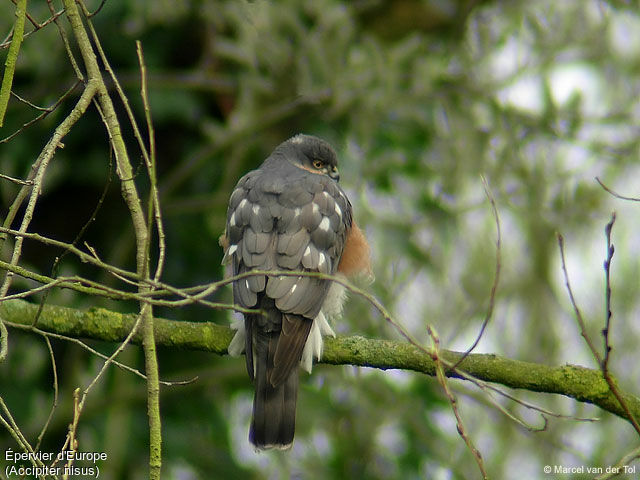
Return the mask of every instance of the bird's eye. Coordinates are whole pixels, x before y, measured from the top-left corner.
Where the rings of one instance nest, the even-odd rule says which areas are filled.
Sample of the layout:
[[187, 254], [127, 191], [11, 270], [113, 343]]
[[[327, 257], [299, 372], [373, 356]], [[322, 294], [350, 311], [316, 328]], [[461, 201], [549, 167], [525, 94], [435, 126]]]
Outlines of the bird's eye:
[[313, 163], [314, 168], [315, 168], [319, 170], [323, 168], [325, 163], [320, 160], [314, 160]]

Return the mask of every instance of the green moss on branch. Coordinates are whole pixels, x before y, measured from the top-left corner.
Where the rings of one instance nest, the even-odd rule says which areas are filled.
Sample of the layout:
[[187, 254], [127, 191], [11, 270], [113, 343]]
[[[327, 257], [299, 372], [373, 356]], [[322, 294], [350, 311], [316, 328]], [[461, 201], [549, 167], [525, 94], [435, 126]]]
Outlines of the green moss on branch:
[[[624, 412], [610, 391], [600, 371], [574, 365], [550, 366], [511, 359], [492, 354], [471, 354], [458, 366], [460, 370], [478, 379], [517, 389], [564, 395], [581, 402], [590, 403], [626, 419]], [[414, 371], [435, 376], [435, 364], [429, 355], [413, 345], [401, 342], [366, 338], [359, 336], [326, 338], [322, 363], [338, 365], [351, 365], [383, 369], [398, 369]], [[48, 305], [44, 309], [36, 327], [43, 330], [72, 337], [87, 338], [112, 342], [122, 341], [130, 331], [136, 319], [136, 314], [123, 314], [99, 308], [84, 311], [63, 307]], [[233, 331], [227, 327], [209, 323], [180, 322], [157, 318], [154, 322], [157, 345], [182, 349], [206, 351], [222, 355], [227, 353], [227, 347], [233, 336]], [[0, 303], [0, 318], [12, 326], [28, 326], [32, 324], [38, 306], [22, 300], [11, 300]], [[629, 393], [621, 392], [635, 418], [640, 418], [640, 398]], [[457, 352], [441, 350], [442, 357], [450, 363], [456, 363], [462, 354]], [[142, 339], [138, 334], [132, 342], [140, 344]]]

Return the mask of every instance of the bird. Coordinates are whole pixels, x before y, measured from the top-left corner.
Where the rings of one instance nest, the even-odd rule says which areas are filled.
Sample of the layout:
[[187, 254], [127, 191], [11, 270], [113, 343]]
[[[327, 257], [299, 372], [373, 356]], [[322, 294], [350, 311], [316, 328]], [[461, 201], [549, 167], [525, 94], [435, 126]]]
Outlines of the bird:
[[[340, 184], [337, 153], [327, 141], [311, 135], [298, 134], [279, 144], [260, 166], [243, 176], [232, 191], [228, 205], [225, 231], [219, 240], [224, 252], [222, 263], [228, 266], [228, 274], [242, 277], [232, 282], [234, 303], [246, 309], [256, 310], [261, 313], [243, 313], [243, 318], [238, 318], [230, 325], [236, 332], [227, 350], [234, 356], [245, 355], [247, 373], [254, 386], [252, 418], [249, 430], [249, 441], [259, 450], [291, 448], [294, 438], [299, 376], [298, 365], [310, 373], [314, 359], [321, 359], [324, 335], [336, 336], [328, 321], [340, 317], [346, 294], [344, 285], [331, 280], [327, 276], [347, 277], [360, 276], [372, 281], [370, 248], [364, 234], [354, 220], [352, 205]], [[262, 274], [250, 275], [251, 270], [270, 271], [269, 275]], [[295, 272], [315, 272], [323, 275], [296, 275]], [[289, 275], [276, 275], [282, 271]]]

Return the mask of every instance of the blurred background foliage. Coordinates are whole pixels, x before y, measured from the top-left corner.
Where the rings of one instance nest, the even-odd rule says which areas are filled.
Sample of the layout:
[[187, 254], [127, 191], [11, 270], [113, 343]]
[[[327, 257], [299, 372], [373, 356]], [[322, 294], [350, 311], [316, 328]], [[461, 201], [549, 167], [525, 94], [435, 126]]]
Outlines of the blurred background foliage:
[[[373, 246], [376, 282], [369, 288], [416, 337], [426, 342], [425, 323], [433, 324], [445, 348], [464, 349], [473, 341], [487, 309], [495, 268], [496, 225], [481, 183], [484, 175], [496, 200], [502, 227], [502, 274], [493, 319], [477, 350], [548, 364], [575, 363], [594, 367], [576, 326], [561, 275], [555, 232], [565, 235], [569, 270], [578, 301], [597, 344], [604, 319], [604, 227], [614, 209], [619, 213], [613, 237], [617, 249], [612, 273], [614, 318], [612, 367], [624, 389], [638, 391], [638, 260], [637, 205], [612, 198], [593, 177], [624, 194], [637, 196], [640, 111], [640, 14], [635, 1], [358, 0], [290, 0], [281, 2], [108, 0], [92, 19], [103, 47], [138, 116], [143, 121], [135, 40], [141, 40], [145, 53], [158, 156], [158, 172], [167, 241], [166, 282], [182, 287], [213, 281], [222, 277], [217, 239], [223, 230], [227, 199], [238, 177], [259, 164], [277, 144], [299, 131], [322, 136], [335, 145], [340, 157], [343, 183]], [[242, 360], [184, 351], [160, 350], [161, 377], [168, 380], [199, 379], [188, 385], [162, 388], [164, 478], [478, 478], [477, 466], [459, 436], [448, 404], [435, 380], [418, 374], [320, 365], [302, 378], [296, 442], [292, 452], [255, 454], [246, 440], [252, 395]], [[601, 418], [596, 424], [551, 418], [544, 432], [532, 432], [499, 413], [492, 400], [539, 428], [544, 423], [538, 414], [503, 399], [493, 400], [464, 382], [452, 381], [466, 426], [494, 478], [542, 478], [542, 465], [610, 466], [637, 444], [632, 428], [619, 418], [558, 396], [510, 392], [559, 413]], [[110, 263], [134, 269], [132, 230], [115, 175], [105, 130], [95, 110], [91, 108], [66, 138], [50, 166], [30, 231], [71, 242], [105, 193], [104, 202], [82, 239]], [[108, 452], [101, 478], [144, 478], [147, 470], [146, 388], [141, 379], [113, 368], [88, 398], [79, 429], [80, 450]], [[52, 367], [43, 339], [11, 330], [9, 358], [0, 365], [0, 393], [28, 438], [34, 442], [52, 406]], [[50, 24], [25, 38], [12, 90], [38, 106], [51, 106], [77, 81], [55, 25]], [[73, 389], [86, 386], [102, 362], [70, 343], [53, 342], [60, 386], [59, 404], [40, 448], [54, 452], [61, 448], [71, 416]], [[24, 178], [39, 152], [81, 93], [79, 85], [52, 114], [0, 145], [0, 172]], [[337, 332], [398, 339], [399, 334], [362, 300], [354, 297]], [[81, 308], [96, 306], [134, 312], [137, 306], [55, 290], [46, 301]], [[156, 310], [156, 315], [177, 320], [229, 322], [229, 312], [190, 307]], [[27, 241], [21, 265], [51, 275], [57, 250]], [[40, 112], [12, 97], [0, 138], [5, 139]], [[78, 274], [115, 286], [119, 280], [66, 255], [56, 274]], [[15, 7], [11, 1], [0, 2], [0, 36], [10, 35]], [[0, 179], [0, 205], [3, 217], [17, 192], [16, 186]], [[51, 15], [45, 2], [29, 2], [28, 13], [40, 23]], [[143, 369], [140, 349], [128, 347], [121, 360]], [[134, 162], [139, 160], [134, 137], [120, 114]], [[0, 451], [17, 447], [4, 430], [0, 435]], [[15, 279], [13, 292], [34, 287], [31, 282]], [[141, 167], [137, 180], [142, 192], [148, 187]], [[97, 350], [112, 352], [114, 345], [95, 343]], [[5, 37], [0, 50], [3, 63], [8, 49]], [[91, 12], [101, 5], [93, 0], [86, 3]], [[230, 300], [228, 289], [214, 299]]]

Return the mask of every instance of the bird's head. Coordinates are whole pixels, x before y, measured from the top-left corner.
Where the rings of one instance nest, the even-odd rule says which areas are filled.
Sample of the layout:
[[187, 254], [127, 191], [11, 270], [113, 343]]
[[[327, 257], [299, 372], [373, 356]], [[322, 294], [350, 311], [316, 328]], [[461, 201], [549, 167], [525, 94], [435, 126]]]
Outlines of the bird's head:
[[328, 176], [338, 182], [341, 175], [339, 175], [337, 155], [329, 143], [317, 137], [303, 134], [299, 134], [282, 143], [279, 148], [285, 148], [294, 155], [287, 155], [288, 160], [296, 166], [317, 174], [323, 174]]

